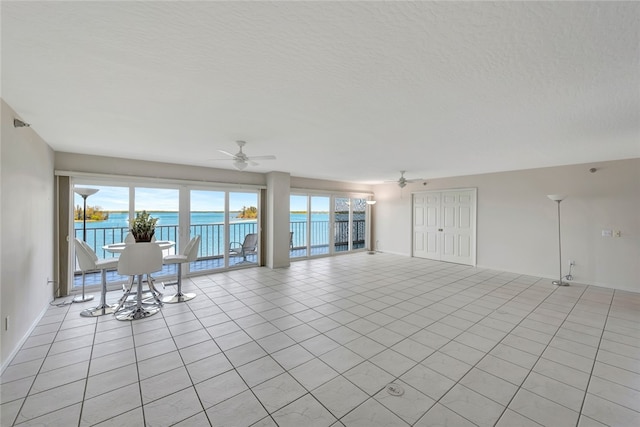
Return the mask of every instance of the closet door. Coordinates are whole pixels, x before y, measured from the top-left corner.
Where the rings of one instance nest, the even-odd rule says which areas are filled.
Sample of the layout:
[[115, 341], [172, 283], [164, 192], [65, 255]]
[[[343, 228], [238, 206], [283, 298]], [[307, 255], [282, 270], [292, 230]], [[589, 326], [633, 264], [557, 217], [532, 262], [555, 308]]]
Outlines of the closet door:
[[439, 231], [440, 216], [440, 193], [418, 193], [413, 195], [413, 256], [418, 257], [440, 260], [441, 235]]
[[475, 265], [475, 257], [471, 256], [475, 254], [475, 199], [474, 195], [475, 191], [466, 190], [464, 191], [457, 191], [443, 192], [441, 196], [441, 232], [442, 237], [441, 254], [440, 260], [444, 261], [464, 264]]
[[476, 189], [466, 189], [435, 192], [416, 193], [413, 197], [413, 256], [470, 265], [475, 265], [476, 261], [475, 245], [476, 237]]

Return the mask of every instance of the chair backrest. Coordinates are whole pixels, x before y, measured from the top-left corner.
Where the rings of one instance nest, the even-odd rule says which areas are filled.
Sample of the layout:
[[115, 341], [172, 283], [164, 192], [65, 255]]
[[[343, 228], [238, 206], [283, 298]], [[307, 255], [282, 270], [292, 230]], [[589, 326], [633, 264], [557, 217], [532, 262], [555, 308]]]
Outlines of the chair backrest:
[[118, 263], [118, 274], [127, 276], [152, 273], [161, 270], [163, 266], [163, 262], [162, 251], [158, 244], [154, 243], [136, 243], [134, 244], [128, 244], [120, 255]]
[[199, 249], [199, 245], [201, 237], [202, 236], [198, 235], [193, 237], [185, 247], [184, 254], [187, 258], [186, 262], [193, 262], [197, 258], [197, 254]]
[[243, 243], [242, 248], [244, 252], [251, 251], [256, 251], [257, 249], [258, 235], [255, 233], [250, 233], [246, 235]]
[[88, 244], [82, 240], [75, 238], [74, 243], [75, 251], [78, 261], [79, 266], [81, 271], [88, 271], [96, 269], [96, 264], [98, 257]]

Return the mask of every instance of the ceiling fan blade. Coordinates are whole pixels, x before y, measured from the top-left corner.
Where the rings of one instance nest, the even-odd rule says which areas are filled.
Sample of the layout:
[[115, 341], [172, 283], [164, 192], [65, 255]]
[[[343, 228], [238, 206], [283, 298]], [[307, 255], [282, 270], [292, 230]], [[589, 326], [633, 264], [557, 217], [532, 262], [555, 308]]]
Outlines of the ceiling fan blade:
[[217, 150], [221, 153], [229, 156], [235, 158], [236, 156], [236, 154], [233, 154], [223, 150]]
[[248, 161], [249, 165], [253, 166], [257, 166], [260, 164], [250, 159]]
[[263, 156], [252, 156], [248, 157], [248, 159], [253, 160], [275, 160], [276, 158], [276, 156], [272, 155], [265, 155]]

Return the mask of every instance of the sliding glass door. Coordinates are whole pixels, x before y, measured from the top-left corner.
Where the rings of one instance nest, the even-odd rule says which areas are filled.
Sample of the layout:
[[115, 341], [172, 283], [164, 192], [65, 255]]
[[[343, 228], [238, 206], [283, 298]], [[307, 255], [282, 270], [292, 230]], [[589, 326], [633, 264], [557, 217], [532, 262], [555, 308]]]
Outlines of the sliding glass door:
[[259, 242], [258, 225], [259, 216], [258, 203], [258, 193], [229, 192], [228, 225], [229, 243], [227, 252], [229, 257], [228, 266], [238, 266], [258, 263]]
[[134, 187], [134, 215], [131, 219], [145, 210], [153, 218], [158, 218], [154, 236], [156, 240], [166, 240], [175, 242], [176, 245], [171, 252], [180, 253], [178, 234], [179, 220], [179, 189], [144, 187]]
[[350, 202], [352, 223], [351, 232], [351, 249], [353, 250], [365, 248], [367, 241], [367, 218], [366, 211], [367, 206], [366, 199], [362, 198], [352, 198]]
[[290, 195], [290, 258], [301, 257], [305, 257], [308, 255], [307, 238], [308, 234], [309, 206], [308, 208], [309, 201], [307, 195]]
[[[88, 185], [78, 184], [73, 187], [74, 192], [73, 207], [73, 236], [87, 242], [100, 258], [115, 256], [103, 250], [103, 246], [123, 241], [128, 232], [129, 210], [129, 197], [130, 191], [129, 187], [98, 185]], [[86, 217], [84, 212], [85, 201], [82, 194], [86, 197]]]
[[330, 196], [310, 196], [310, 221], [309, 225], [310, 231], [310, 247], [311, 255], [326, 255], [330, 253]]
[[290, 257], [294, 258], [329, 254], [362, 249], [366, 247], [368, 241], [367, 208], [366, 198], [356, 197], [308, 195], [295, 194], [290, 196], [290, 228], [292, 235]]
[[[146, 211], [154, 218], [158, 218], [154, 239], [176, 242], [174, 246], [165, 250], [164, 254], [179, 253], [184, 245], [194, 236], [201, 236], [197, 260], [183, 267], [183, 272], [203, 272], [248, 265], [259, 265], [259, 200], [258, 191], [238, 191], [207, 189], [195, 189], [177, 185], [173, 188], [154, 187], [150, 185], [121, 184], [105, 185], [87, 180], [77, 180], [72, 187], [74, 193], [72, 215], [74, 238], [85, 239], [94, 250], [99, 258], [117, 257], [118, 253], [111, 253], [104, 249], [106, 245], [123, 242], [129, 233], [129, 224], [139, 212]], [[70, 245], [71, 266], [74, 272], [73, 286], [80, 286], [82, 281], [73, 250], [74, 245]], [[175, 274], [175, 265], [163, 267], [163, 271], [158, 273], [157, 277]], [[99, 283], [99, 278], [89, 274], [86, 282], [88, 286]], [[108, 282], [124, 280], [114, 272], [109, 272]]]
[[204, 271], [225, 268], [226, 238], [225, 214], [226, 210], [226, 195], [224, 191], [190, 190], [190, 211], [189, 222], [190, 238], [197, 236], [201, 237], [197, 260], [190, 265], [190, 271]]
[[335, 252], [350, 251], [350, 223], [351, 219], [350, 214], [350, 199], [345, 197], [334, 197], [334, 209], [333, 213], [334, 217], [334, 248]]

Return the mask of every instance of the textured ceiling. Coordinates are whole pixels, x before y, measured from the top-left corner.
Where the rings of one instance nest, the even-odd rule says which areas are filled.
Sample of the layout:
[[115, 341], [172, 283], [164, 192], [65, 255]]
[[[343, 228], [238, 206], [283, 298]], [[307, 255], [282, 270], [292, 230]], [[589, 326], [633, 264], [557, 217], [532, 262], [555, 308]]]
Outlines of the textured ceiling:
[[247, 140], [247, 155], [275, 154], [278, 158], [247, 169], [256, 172], [285, 171], [295, 176], [371, 183], [398, 178], [400, 170], [407, 170], [407, 177], [428, 178], [640, 157], [640, 3], [632, 2], [25, 2], [2, 1], [2, 98], [56, 150], [232, 169], [232, 162], [210, 160], [222, 157], [217, 149], [236, 152], [235, 139]]

